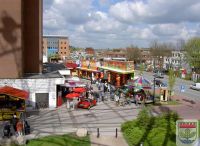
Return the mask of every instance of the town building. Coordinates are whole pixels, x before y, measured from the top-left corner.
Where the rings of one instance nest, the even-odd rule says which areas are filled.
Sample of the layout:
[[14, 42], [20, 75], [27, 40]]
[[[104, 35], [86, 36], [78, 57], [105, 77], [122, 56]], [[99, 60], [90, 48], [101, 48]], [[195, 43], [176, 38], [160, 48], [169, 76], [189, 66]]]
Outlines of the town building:
[[106, 58], [126, 58], [126, 53], [125, 49], [112, 49], [114, 50], [109, 50], [105, 51], [103, 57]]
[[0, 0], [0, 15], [1, 13], [0, 27], [0, 78], [22, 78], [24, 74], [29, 73], [42, 73], [42, 63], [41, 65], [42, 57], [42, 26], [43, 28], [42, 21], [42, 0]]
[[95, 55], [95, 50], [94, 49], [90, 47], [91, 48], [86, 48], [85, 51], [86, 54], [89, 55]]
[[[57, 70], [61, 69], [65, 69], [65, 65], [57, 66], [60, 64], [42, 64], [42, 58], [43, 54], [47, 56], [49, 41], [43, 40], [44, 50], [42, 48], [42, 31], [43, 27], [42, 22], [42, 17], [43, 11], [42, 7], [43, 1], [41, 0], [0, 0], [0, 12], [1, 16], [0, 23], [0, 76], [0, 88], [9, 86], [9, 87], [27, 91], [29, 95], [26, 101], [26, 107], [30, 107], [34, 108], [41, 104], [47, 108], [53, 108], [57, 107], [58, 87], [59, 85], [64, 84], [65, 80], [63, 76], [59, 74]], [[59, 49], [58, 54], [62, 54], [67, 55], [67, 47], [69, 43], [67, 38], [67, 42], [65, 37], [60, 37], [58, 43], [58, 47]]]
[[186, 62], [185, 53], [184, 51], [173, 50], [172, 52], [172, 56], [167, 57], [163, 57], [163, 68], [167, 70], [170, 68], [174, 69], [175, 70], [183, 69], [183, 68], [187, 70], [187, 71], [191, 71], [190, 70], [188, 63]]
[[69, 58], [70, 54], [69, 41], [68, 37], [64, 36], [50, 35], [47, 35], [43, 36], [43, 52], [48, 52], [46, 53], [48, 57], [49, 58], [58, 54], [61, 60], [67, 60], [65, 59]]

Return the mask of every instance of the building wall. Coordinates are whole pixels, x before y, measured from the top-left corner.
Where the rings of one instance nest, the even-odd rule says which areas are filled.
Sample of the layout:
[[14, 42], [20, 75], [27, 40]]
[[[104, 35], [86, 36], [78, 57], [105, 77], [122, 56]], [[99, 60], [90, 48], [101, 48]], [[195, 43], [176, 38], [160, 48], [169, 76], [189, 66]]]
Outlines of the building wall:
[[22, 76], [23, 72], [23, 64], [22, 60], [23, 58], [22, 51], [23, 53], [22, 42], [22, 2], [21, 0], [0, 0], [0, 78], [13, 78]]
[[43, 13], [42, 5], [43, 1], [41, 0], [23, 0], [23, 27], [24, 25], [23, 32], [23, 36], [24, 52], [23, 57], [24, 55], [24, 61], [23, 59], [24, 65], [24, 72], [27, 73], [41, 73], [42, 71], [42, 33], [43, 27], [42, 23], [43, 19], [42, 15]]
[[[49, 55], [51, 53], [52, 55], [52, 48], [54, 53], [55, 54], [60, 54], [58, 55], [62, 58], [60, 59], [65, 59], [65, 58], [70, 56], [69, 40], [68, 37], [62, 36], [55, 36], [51, 35], [53, 36], [49, 35], [51, 36], [45, 36], [42, 38], [47, 40], [47, 51]], [[43, 45], [44, 47], [44, 44]]]
[[65, 57], [69, 57], [70, 55], [69, 42], [70, 41], [66, 38], [63, 39], [59, 39], [59, 51], [58, 52], [60, 56], [64, 61], [65, 59]]
[[42, 62], [41, 64], [42, 58], [41, 45], [42, 23], [42, 0], [0, 0], [0, 78], [21, 78], [24, 73], [40, 73], [42, 70]]
[[47, 55], [47, 48], [48, 50], [47, 39], [46, 38], [43, 38], [43, 55]]
[[56, 100], [56, 85], [59, 84], [64, 84], [65, 80], [64, 78], [46, 78], [44, 79], [0, 79], [0, 87], [2, 87], [6, 85], [9, 86], [20, 89], [25, 90], [29, 92], [29, 99], [28, 99], [31, 103], [34, 108], [35, 106], [36, 97], [35, 94], [38, 93], [49, 93], [49, 107], [51, 108], [55, 108], [56, 106], [57, 101]]

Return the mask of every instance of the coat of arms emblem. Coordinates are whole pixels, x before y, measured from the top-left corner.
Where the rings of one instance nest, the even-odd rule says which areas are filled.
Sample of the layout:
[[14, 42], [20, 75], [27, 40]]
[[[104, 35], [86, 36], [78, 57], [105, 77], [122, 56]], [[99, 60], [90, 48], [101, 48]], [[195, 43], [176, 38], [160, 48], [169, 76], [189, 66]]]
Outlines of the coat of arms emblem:
[[198, 141], [198, 121], [196, 120], [179, 120], [178, 122], [177, 120], [176, 127], [176, 142], [177, 146], [194, 146]]

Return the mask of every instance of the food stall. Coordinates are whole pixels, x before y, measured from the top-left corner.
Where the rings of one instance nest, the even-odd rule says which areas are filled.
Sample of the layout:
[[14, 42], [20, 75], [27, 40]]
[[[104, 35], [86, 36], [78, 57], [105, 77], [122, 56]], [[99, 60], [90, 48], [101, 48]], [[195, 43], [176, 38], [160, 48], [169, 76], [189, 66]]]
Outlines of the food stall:
[[27, 91], [23, 90], [22, 90], [8, 86], [5, 86], [0, 88], [0, 121], [5, 120], [10, 120], [12, 118], [13, 114], [16, 114], [18, 119], [21, 115], [24, 111], [25, 112], [26, 107], [25, 106], [25, 102], [28, 98], [29, 94]]
[[118, 87], [125, 85], [127, 82], [129, 80], [134, 77], [134, 62], [132, 61], [126, 61], [110, 60], [106, 60], [102, 63], [104, 64], [98, 68], [105, 70], [104, 71], [104, 76], [107, 75], [108, 79], [108, 81], [109, 83]]

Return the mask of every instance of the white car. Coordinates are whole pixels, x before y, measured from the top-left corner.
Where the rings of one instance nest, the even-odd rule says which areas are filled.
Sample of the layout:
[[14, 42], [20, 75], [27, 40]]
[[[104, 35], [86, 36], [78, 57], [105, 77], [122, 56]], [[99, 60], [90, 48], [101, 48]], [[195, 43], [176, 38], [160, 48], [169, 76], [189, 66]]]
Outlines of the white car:
[[196, 90], [200, 91], [200, 83], [196, 83], [192, 85], [191, 84], [190, 88]]

